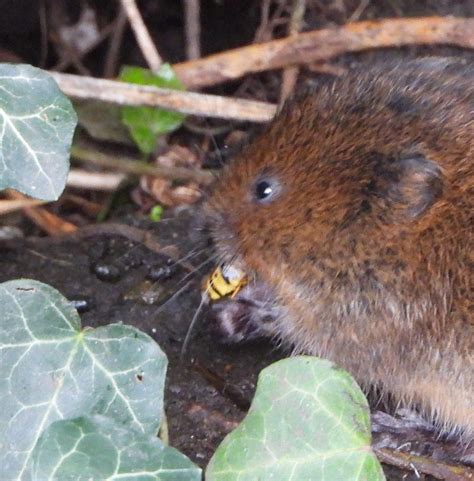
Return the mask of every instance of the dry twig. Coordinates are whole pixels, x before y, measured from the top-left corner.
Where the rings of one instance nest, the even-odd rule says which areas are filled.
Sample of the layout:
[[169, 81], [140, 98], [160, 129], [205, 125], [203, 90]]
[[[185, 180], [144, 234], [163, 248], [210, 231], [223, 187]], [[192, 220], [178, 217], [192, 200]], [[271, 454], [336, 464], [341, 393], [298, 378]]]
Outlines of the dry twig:
[[[283, 72], [279, 103], [280, 107], [292, 93], [296, 84], [298, 78], [299, 70], [299, 66], [292, 66], [286, 68]], [[302, 27], [306, 6], [306, 0], [293, 0], [293, 7], [287, 35], [292, 36], [298, 35]]]
[[349, 16], [348, 22], [354, 22], [358, 20], [368, 6], [370, 2], [370, 0], [361, 0], [358, 6], [353, 12], [350, 17]]
[[66, 191], [61, 197], [61, 204], [72, 204], [76, 208], [84, 213], [90, 217], [95, 218], [103, 212], [104, 206], [97, 202], [92, 201], [83, 197], [79, 195], [74, 194], [70, 191]]
[[68, 175], [67, 184], [69, 187], [80, 188], [89, 190], [104, 191], [115, 191], [126, 177], [125, 175], [118, 173], [95, 172], [91, 172], [78, 169], [71, 169]]
[[200, 0], [184, 0], [185, 20], [186, 47], [187, 57], [190, 60], [196, 59], [201, 57], [200, 34]]
[[50, 34], [51, 41], [56, 45], [56, 51], [61, 55], [61, 60], [58, 65], [57, 69], [61, 69], [63, 65], [73, 65], [78, 72], [82, 75], [86, 76], [91, 75], [90, 70], [83, 64], [82, 60], [83, 54], [76, 51], [69, 45], [61, 39], [61, 38], [55, 31]]
[[[20, 241], [23, 245], [32, 247], [57, 245], [67, 241], [77, 241], [81, 239], [85, 239], [96, 236], [118, 236], [142, 245], [152, 252], [169, 257], [190, 271], [194, 270], [193, 266], [188, 262], [182, 260], [182, 257], [173, 245], [161, 245], [156, 239], [156, 234], [151, 230], [142, 229], [124, 224], [114, 223], [103, 223], [101, 224], [93, 224], [80, 227], [74, 231], [61, 233], [53, 237], [35, 237], [31, 236]], [[0, 240], [0, 248], [18, 247], [18, 240]]]
[[24, 208], [37, 206], [45, 203], [45, 201], [38, 200], [34, 199], [12, 200], [5, 200], [1, 199], [0, 202], [0, 216], [24, 209]]
[[69, 96], [81, 99], [91, 99], [114, 103], [121, 105], [144, 106], [159, 107], [192, 115], [223, 118], [242, 121], [267, 122], [275, 115], [276, 107], [272, 104], [254, 101], [166, 89], [150, 86], [145, 86], [103, 79], [66, 74], [55, 72], [50, 72], [63, 92]]
[[136, 4], [136, 0], [120, 0], [125, 11], [142, 53], [148, 65], [152, 71], [158, 71], [162, 63], [162, 60], [153, 42]]
[[415, 471], [430, 475], [438, 479], [448, 481], [474, 481], [474, 471], [466, 466], [452, 466], [433, 459], [420, 456], [415, 456], [398, 451], [381, 448], [374, 448], [375, 453], [381, 462], [410, 471]]
[[388, 19], [376, 21], [364, 21], [347, 24], [343, 26], [307, 32], [302, 34], [261, 44], [257, 44], [217, 54], [197, 60], [176, 64], [172, 66], [182, 82], [189, 88], [200, 88], [239, 78], [246, 74], [287, 67], [293, 65], [313, 63], [317, 61], [326, 60], [341, 54], [377, 48], [438, 44], [452, 45], [464, 48], [474, 48], [474, 18], [436, 17], [419, 18]]
[[[118, 26], [118, 19], [103, 28], [98, 36], [93, 43], [90, 44], [87, 48], [80, 52], [76, 52], [75, 61], [82, 59], [86, 55], [92, 51], [114, 32]], [[73, 58], [63, 57], [51, 70], [58, 71], [63, 71], [67, 69], [70, 65], [74, 63]]]
[[[75, 225], [64, 220], [41, 207], [24, 207], [23, 210], [26, 216], [44, 231], [51, 235], [66, 234], [74, 232], [78, 229]], [[6, 190], [6, 196], [11, 199], [25, 201], [29, 199], [24, 195], [13, 190]]]
[[73, 145], [71, 152], [72, 157], [80, 160], [111, 169], [115, 172], [123, 172], [138, 175], [145, 175], [170, 179], [191, 180], [203, 185], [208, 185], [213, 182], [214, 176], [211, 172], [199, 169], [193, 169], [178, 167], [171, 167], [156, 165], [151, 165], [134, 158], [127, 158], [116, 155], [110, 155], [99, 151], [95, 148], [89, 148], [86, 146]]
[[285, 12], [288, 7], [288, 0], [262, 0], [260, 10], [261, 22], [254, 36], [254, 43], [266, 42], [272, 39], [274, 34], [274, 30], [278, 27], [285, 24], [288, 21]]
[[117, 71], [117, 67], [121, 44], [127, 23], [127, 17], [122, 7], [121, 8], [114, 23], [115, 23], [115, 28], [111, 34], [104, 68], [104, 77], [109, 78], [114, 77]]

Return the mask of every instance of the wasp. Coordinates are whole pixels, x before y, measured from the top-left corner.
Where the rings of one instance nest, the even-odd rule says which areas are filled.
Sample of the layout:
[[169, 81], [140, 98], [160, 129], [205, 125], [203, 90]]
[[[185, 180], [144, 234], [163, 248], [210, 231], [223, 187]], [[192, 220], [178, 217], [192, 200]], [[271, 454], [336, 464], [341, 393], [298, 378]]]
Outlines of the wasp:
[[210, 301], [216, 301], [229, 296], [233, 299], [241, 289], [248, 283], [248, 279], [245, 273], [232, 265], [226, 265], [224, 264], [219, 266], [212, 272], [210, 276], [205, 279], [203, 287], [204, 293], [206, 293]]
[[240, 290], [248, 283], [248, 278], [246, 274], [239, 269], [231, 265], [221, 264], [208, 277], [204, 279], [201, 302], [198, 307], [191, 321], [182, 346], [181, 353], [181, 360], [183, 357], [190, 339], [193, 328], [204, 305], [224, 298], [230, 296], [231, 298], [235, 297]]

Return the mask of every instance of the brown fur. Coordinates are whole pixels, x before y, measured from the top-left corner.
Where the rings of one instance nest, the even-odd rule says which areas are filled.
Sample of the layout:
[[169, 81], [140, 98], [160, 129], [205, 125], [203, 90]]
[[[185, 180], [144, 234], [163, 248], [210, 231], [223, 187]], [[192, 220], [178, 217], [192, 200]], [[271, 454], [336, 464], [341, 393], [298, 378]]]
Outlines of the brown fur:
[[[287, 312], [276, 320], [275, 334], [299, 351], [328, 357], [350, 371], [362, 384], [379, 386], [406, 404], [416, 403], [442, 430], [462, 430], [469, 442], [474, 436], [474, 379], [473, 250], [474, 68], [443, 59], [426, 59], [393, 66], [384, 66], [350, 74], [330, 84], [302, 94], [287, 105], [268, 129], [239, 155], [224, 172], [207, 206], [218, 250], [227, 261], [237, 263], [274, 289], [276, 302]], [[271, 203], [258, 203], [253, 195], [255, 183], [261, 176], [278, 180], [282, 191]]]

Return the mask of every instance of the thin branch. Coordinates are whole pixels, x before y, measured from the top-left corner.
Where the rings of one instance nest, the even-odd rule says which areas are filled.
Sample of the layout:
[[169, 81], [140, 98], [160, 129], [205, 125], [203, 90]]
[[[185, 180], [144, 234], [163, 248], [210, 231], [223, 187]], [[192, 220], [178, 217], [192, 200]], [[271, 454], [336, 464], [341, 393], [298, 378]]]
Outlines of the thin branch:
[[73, 231], [59, 233], [53, 237], [35, 237], [31, 236], [21, 240], [13, 239], [0, 239], [0, 248], [17, 248], [19, 244], [33, 247], [57, 245], [67, 241], [77, 241], [97, 236], [118, 236], [123, 237], [133, 242], [144, 245], [147, 249], [155, 253], [169, 257], [191, 272], [195, 268], [186, 260], [182, 261], [182, 257], [176, 250], [175, 246], [171, 245], [162, 246], [156, 239], [156, 233], [149, 229], [142, 229], [124, 224], [114, 223], [107, 223], [97, 224], [82, 226]]
[[186, 51], [188, 60], [193, 60], [201, 57], [201, 52], [200, 37], [201, 33], [200, 28], [200, 0], [184, 0], [185, 18]]
[[255, 33], [253, 43], [269, 42], [273, 37], [276, 28], [286, 24], [288, 20], [285, 15], [288, 8], [288, 0], [262, 0], [260, 10], [260, 24]]
[[95, 218], [104, 211], [104, 206], [100, 203], [89, 200], [79, 195], [73, 193], [68, 189], [61, 197], [62, 204], [66, 203], [71, 204], [76, 207], [83, 212], [88, 216]]
[[358, 6], [351, 15], [348, 20], [348, 22], [354, 22], [358, 20], [370, 3], [370, 0], [361, 0]]
[[120, 50], [122, 43], [123, 37], [127, 23], [127, 17], [122, 7], [117, 16], [115, 23], [115, 27], [110, 37], [104, 70], [104, 78], [110, 78], [115, 76], [117, 71], [117, 66]]
[[90, 147], [83, 145], [78, 145], [74, 144], [71, 149], [71, 156], [76, 159], [111, 169], [115, 172], [123, 172], [139, 176], [145, 175], [164, 178], [174, 180], [178, 179], [183, 180], [192, 180], [202, 185], [208, 185], [213, 182], [214, 176], [211, 172], [198, 169], [195, 170], [181, 167], [170, 167], [155, 165], [151, 165], [131, 157], [129, 158], [118, 155], [112, 155], [99, 151], [95, 148]]
[[83, 64], [82, 59], [84, 57], [83, 53], [77, 51], [63, 40], [61, 36], [56, 33], [58, 32], [52, 32], [50, 36], [51, 40], [55, 44], [57, 52], [60, 55], [61, 59], [59, 66], [62, 64], [70, 64], [74, 66], [78, 72], [84, 76], [87, 76], [91, 74], [90, 70]]
[[[80, 59], [92, 51], [114, 32], [117, 27], [118, 23], [118, 19], [112, 22], [103, 28], [96, 39], [85, 49], [81, 52], [77, 52], [76, 57]], [[72, 63], [72, 59], [67, 58], [63, 58], [51, 69], [57, 71], [62, 71], [68, 68]]]
[[276, 107], [272, 104], [261, 102], [166, 89], [150, 86], [145, 86], [115, 81], [54, 72], [49, 72], [66, 95], [80, 99], [91, 99], [123, 105], [159, 107], [192, 115], [229, 119], [240, 121], [267, 122], [275, 115]]
[[156, 72], [160, 67], [162, 63], [162, 60], [156, 48], [139, 11], [135, 0], [120, 0], [125, 11], [141, 51], [147, 63], [151, 70]]
[[0, 202], [0, 216], [14, 212], [28, 207], [32, 207], [44, 204], [46, 201], [32, 199], [10, 200], [6, 200], [2, 199]]
[[239, 78], [250, 73], [283, 68], [293, 65], [306, 64], [329, 59], [342, 54], [378, 48], [439, 44], [452, 45], [464, 48], [474, 48], [474, 18], [437, 17], [389, 19], [375, 21], [364, 21], [351, 23], [338, 27], [334, 27], [303, 33], [299, 35], [260, 44], [256, 44], [209, 56], [198, 60], [175, 64], [173, 67], [180, 80], [189, 88], [195, 89], [213, 85]]
[[[292, 66], [287, 68], [283, 71], [279, 105], [281, 106], [293, 92], [299, 75], [299, 66]], [[299, 34], [304, 20], [304, 16], [306, 9], [306, 0], [293, 0], [293, 5], [291, 17], [288, 27], [288, 36], [294, 36]]]
[[[23, 210], [24, 214], [41, 229], [50, 235], [54, 235], [71, 233], [77, 230], [77, 227], [73, 224], [64, 220], [42, 207], [24, 207]], [[8, 189], [4, 194], [10, 199], [24, 201], [28, 201], [28, 197], [14, 190]]]
[[67, 185], [71, 187], [100, 191], [115, 191], [126, 176], [122, 174], [118, 173], [95, 172], [91, 172], [78, 169], [71, 169], [68, 174]]
[[449, 465], [433, 459], [420, 456], [416, 456], [394, 450], [390, 450], [385, 448], [373, 448], [377, 457], [381, 462], [401, 468], [410, 471], [414, 471], [430, 475], [438, 479], [448, 481], [472, 481], [474, 478], [474, 471], [468, 467], [456, 466]]

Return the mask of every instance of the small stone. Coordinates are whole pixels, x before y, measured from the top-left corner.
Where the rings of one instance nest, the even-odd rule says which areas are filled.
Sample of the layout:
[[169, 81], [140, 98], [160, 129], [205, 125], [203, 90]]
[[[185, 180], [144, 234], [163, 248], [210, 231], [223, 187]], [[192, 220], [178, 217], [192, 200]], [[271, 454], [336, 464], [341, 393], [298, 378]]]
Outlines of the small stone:
[[120, 279], [121, 275], [120, 269], [114, 265], [99, 261], [93, 266], [92, 271], [96, 276], [99, 279], [106, 282], [116, 282]]

